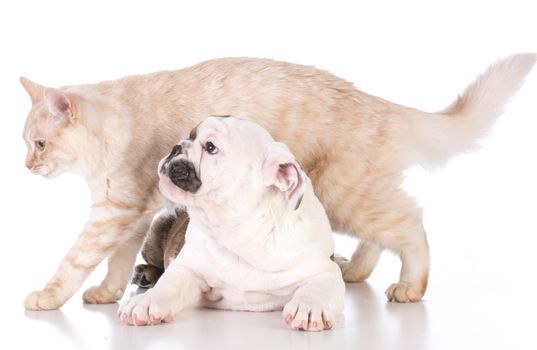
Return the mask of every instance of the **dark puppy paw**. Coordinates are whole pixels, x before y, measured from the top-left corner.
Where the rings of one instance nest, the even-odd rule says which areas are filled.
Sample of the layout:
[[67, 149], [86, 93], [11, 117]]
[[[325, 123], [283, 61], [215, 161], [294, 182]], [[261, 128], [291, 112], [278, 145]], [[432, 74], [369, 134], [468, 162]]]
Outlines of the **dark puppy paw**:
[[144, 264], [140, 264], [135, 267], [134, 272], [131, 283], [136, 285], [142, 288], [152, 288], [156, 283], [164, 271], [164, 269], [151, 265]]

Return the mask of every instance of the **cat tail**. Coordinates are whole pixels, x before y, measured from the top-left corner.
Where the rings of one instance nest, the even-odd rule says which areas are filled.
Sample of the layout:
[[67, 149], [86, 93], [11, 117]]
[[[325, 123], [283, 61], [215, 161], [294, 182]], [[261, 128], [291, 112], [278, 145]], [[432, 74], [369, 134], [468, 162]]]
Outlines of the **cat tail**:
[[407, 141], [410, 146], [406, 155], [411, 163], [421, 165], [427, 168], [432, 168], [443, 165], [450, 157], [458, 153], [469, 151], [476, 147], [478, 139], [485, 136], [497, 118], [501, 115], [506, 104], [522, 85], [525, 77], [532, 70], [537, 58], [537, 53], [523, 53], [513, 55], [494, 63], [480, 76], [464, 90], [463, 94], [458, 97], [454, 103], [438, 113], [421, 113], [415, 114], [410, 118], [410, 137]]

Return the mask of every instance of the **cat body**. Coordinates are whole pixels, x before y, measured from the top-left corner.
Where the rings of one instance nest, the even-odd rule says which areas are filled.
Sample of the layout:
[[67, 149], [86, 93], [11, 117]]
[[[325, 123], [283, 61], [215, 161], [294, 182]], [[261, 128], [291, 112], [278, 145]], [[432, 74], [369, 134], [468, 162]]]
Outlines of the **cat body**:
[[263, 59], [231, 58], [211, 60], [182, 70], [127, 77], [116, 81], [51, 89], [21, 78], [33, 104], [25, 126], [24, 137], [28, 147], [27, 166], [34, 173], [49, 177], [68, 171], [84, 175], [91, 190], [92, 212], [79, 237], [43, 290], [31, 293], [25, 300], [25, 307], [32, 310], [55, 309], [64, 304], [80, 287], [90, 272], [108, 256], [108, 274], [100, 285], [89, 289], [83, 294], [86, 303], [109, 303], [120, 299], [131, 276], [135, 258], [154, 215], [165, 202], [157, 190], [157, 163], [177, 140], [185, 137], [191, 129], [208, 116], [229, 114], [255, 121], [268, 130], [275, 140], [286, 143], [298, 159], [313, 183], [315, 191], [326, 210], [333, 230], [357, 236], [362, 240], [351, 261], [339, 260], [345, 281], [361, 281], [368, 277], [385, 248], [400, 254], [402, 262], [401, 279], [387, 290], [389, 300], [403, 302], [420, 300], [427, 286], [429, 256], [421, 212], [410, 197], [401, 189], [402, 171], [415, 164], [426, 166], [443, 162], [452, 155], [472, 148], [477, 138], [483, 135], [501, 112], [504, 104], [516, 91], [535, 62], [535, 55], [521, 53], [494, 64], [448, 108], [438, 113], [428, 113], [395, 104], [357, 90], [351, 83], [316, 68]]

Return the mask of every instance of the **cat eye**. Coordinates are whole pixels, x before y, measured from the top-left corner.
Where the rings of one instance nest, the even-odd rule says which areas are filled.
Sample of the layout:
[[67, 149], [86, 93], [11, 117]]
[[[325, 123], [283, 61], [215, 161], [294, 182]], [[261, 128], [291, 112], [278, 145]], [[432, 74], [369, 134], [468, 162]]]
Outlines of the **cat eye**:
[[213, 155], [217, 153], [218, 153], [218, 149], [213, 143], [209, 141], [210, 142], [206, 142], [205, 147], [205, 151], [210, 154]]
[[46, 145], [46, 141], [42, 139], [40, 139], [35, 141], [35, 145], [38, 150], [43, 151]]

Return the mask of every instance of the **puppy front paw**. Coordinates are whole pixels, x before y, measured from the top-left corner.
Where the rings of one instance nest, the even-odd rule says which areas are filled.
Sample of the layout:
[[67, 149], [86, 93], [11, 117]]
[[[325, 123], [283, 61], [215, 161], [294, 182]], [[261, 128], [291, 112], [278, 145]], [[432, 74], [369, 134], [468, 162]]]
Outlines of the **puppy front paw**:
[[329, 309], [329, 308], [314, 300], [298, 299], [293, 298], [292, 300], [285, 305], [282, 315], [285, 324], [290, 328], [295, 330], [314, 331], [318, 332], [319, 331], [331, 329], [334, 323], [334, 315]]
[[130, 300], [121, 305], [118, 311], [118, 316], [123, 323], [129, 325], [143, 326], [148, 325], [157, 325], [163, 322], [169, 322], [173, 321], [173, 313], [169, 304], [150, 293], [152, 290], [145, 293], [133, 296]]
[[35, 291], [31, 293], [25, 298], [24, 302], [24, 306], [26, 310], [34, 311], [47, 310], [54, 310], [59, 308], [67, 301], [63, 298], [61, 298], [57, 292], [53, 290], [42, 290], [40, 291]]

